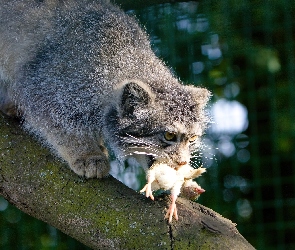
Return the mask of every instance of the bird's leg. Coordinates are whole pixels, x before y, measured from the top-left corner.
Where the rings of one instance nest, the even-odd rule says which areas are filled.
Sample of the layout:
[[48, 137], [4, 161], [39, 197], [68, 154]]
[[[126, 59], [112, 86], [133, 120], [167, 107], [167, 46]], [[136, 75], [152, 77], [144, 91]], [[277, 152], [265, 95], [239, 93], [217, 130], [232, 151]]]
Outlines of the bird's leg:
[[171, 223], [172, 221], [172, 216], [174, 215], [175, 220], [178, 220], [178, 216], [177, 212], [176, 203], [177, 196], [172, 194], [171, 195], [171, 203], [167, 212], [165, 216], [166, 219], [168, 219], [168, 222]]
[[140, 192], [144, 192], [146, 193], [146, 197], [150, 197], [153, 201], [154, 199], [154, 197], [152, 193], [151, 186], [151, 185], [154, 180], [155, 179], [151, 176], [149, 176], [147, 180], [147, 184], [143, 187], [144, 188], [140, 190]]

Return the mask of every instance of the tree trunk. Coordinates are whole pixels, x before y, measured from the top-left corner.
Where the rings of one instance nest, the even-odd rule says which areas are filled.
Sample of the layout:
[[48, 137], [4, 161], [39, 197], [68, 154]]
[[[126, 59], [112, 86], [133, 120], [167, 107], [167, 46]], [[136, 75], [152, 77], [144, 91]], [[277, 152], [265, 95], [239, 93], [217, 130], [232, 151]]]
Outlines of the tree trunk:
[[26, 213], [48, 223], [93, 249], [240, 249], [254, 249], [240, 234], [233, 223], [210, 209], [196, 203], [181, 199], [177, 201], [179, 221], [168, 224], [164, 217], [168, 199], [164, 198], [153, 201], [147, 199], [142, 195], [130, 189], [112, 177], [101, 180], [95, 179], [83, 179], [72, 172], [66, 164], [57, 159], [48, 151], [22, 130], [17, 121], [6, 117], [0, 113], [0, 193], [10, 202]]

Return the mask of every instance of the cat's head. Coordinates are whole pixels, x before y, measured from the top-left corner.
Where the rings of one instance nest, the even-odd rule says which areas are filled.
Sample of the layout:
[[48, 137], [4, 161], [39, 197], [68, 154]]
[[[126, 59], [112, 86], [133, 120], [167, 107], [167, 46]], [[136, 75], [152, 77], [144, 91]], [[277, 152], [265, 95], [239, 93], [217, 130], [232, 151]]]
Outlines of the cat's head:
[[[198, 88], [191, 86], [185, 86], [180, 84], [158, 88], [152, 87], [138, 80], [130, 80], [123, 83], [118, 87], [117, 92], [116, 100], [111, 100], [111, 104], [105, 114], [104, 133], [108, 143], [117, 155], [122, 155], [144, 156], [151, 160], [160, 159], [167, 160], [171, 166], [176, 167], [183, 165], [190, 162], [191, 154], [199, 147], [202, 134], [208, 123], [208, 119], [204, 112], [204, 108], [207, 103], [210, 96], [210, 92], [203, 88]], [[150, 165], [153, 161], [147, 161]]]

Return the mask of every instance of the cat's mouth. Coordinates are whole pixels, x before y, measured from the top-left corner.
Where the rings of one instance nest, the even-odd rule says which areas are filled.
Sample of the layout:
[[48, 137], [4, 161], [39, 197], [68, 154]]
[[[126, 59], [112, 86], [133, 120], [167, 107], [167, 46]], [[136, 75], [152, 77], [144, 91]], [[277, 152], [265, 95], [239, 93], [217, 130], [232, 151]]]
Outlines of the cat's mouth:
[[149, 168], [153, 165], [156, 160], [154, 156], [149, 155], [150, 156], [147, 156], [148, 161], [147, 159], [148, 163], [148, 168]]

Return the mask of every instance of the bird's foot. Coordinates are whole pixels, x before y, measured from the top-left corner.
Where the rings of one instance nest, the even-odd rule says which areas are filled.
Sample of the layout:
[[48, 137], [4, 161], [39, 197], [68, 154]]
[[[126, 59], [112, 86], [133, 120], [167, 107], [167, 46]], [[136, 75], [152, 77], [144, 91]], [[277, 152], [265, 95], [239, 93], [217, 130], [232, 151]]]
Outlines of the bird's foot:
[[172, 222], [172, 218], [174, 215], [174, 217], [177, 222], [178, 218], [178, 217], [176, 205], [176, 198], [178, 198], [172, 195], [171, 196], [171, 203], [165, 216], [165, 219], [168, 219], [168, 222], [170, 223]]
[[145, 192], [145, 196], [148, 197], [150, 197], [153, 201], [154, 199], [154, 197], [152, 193], [151, 187], [151, 183], [147, 183], [143, 188], [143, 189], [140, 190], [140, 193]]

